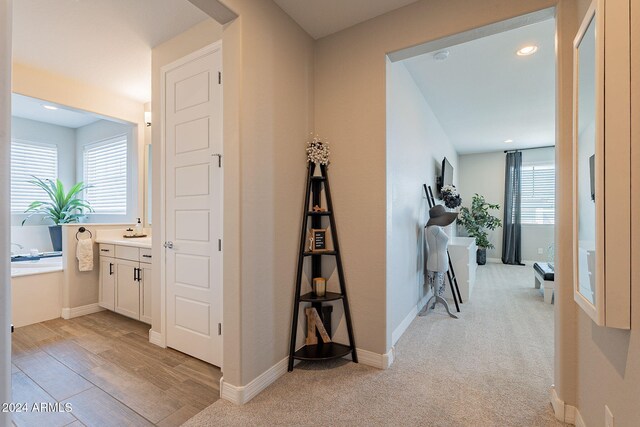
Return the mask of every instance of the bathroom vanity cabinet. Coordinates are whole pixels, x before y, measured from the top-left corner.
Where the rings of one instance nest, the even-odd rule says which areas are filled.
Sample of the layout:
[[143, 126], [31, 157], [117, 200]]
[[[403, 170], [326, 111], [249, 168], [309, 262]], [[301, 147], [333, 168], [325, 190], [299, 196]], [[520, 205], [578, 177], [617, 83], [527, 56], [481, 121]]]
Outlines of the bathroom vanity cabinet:
[[151, 249], [144, 247], [139, 247], [124, 245], [100, 243], [100, 254], [99, 306], [111, 310], [123, 315], [151, 324], [151, 272], [152, 266]]

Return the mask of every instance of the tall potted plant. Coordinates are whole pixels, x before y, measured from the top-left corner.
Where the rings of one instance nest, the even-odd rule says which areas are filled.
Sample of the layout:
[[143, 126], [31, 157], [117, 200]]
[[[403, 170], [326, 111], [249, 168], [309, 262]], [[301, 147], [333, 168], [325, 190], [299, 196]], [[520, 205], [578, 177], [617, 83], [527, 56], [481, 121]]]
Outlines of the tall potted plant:
[[489, 213], [491, 209], [499, 210], [499, 205], [495, 204], [487, 203], [484, 197], [475, 193], [472, 199], [471, 209], [465, 207], [461, 207], [458, 223], [465, 228], [469, 236], [475, 238], [477, 247], [477, 262], [480, 266], [486, 264], [486, 252], [487, 248], [495, 248], [488, 238], [488, 230], [494, 230], [501, 225], [501, 220]]
[[61, 224], [78, 222], [79, 219], [85, 215], [84, 211], [94, 212], [88, 202], [79, 197], [80, 193], [88, 187], [81, 182], [76, 184], [66, 193], [62, 182], [58, 179], [54, 181], [50, 179], [44, 180], [33, 176], [34, 179], [28, 182], [40, 188], [45, 191], [49, 198], [47, 201], [33, 201], [24, 212], [29, 214], [22, 222], [22, 226], [32, 216], [38, 214], [44, 215], [42, 219], [49, 219], [55, 224], [49, 226], [49, 231], [54, 251], [62, 251], [62, 239]]

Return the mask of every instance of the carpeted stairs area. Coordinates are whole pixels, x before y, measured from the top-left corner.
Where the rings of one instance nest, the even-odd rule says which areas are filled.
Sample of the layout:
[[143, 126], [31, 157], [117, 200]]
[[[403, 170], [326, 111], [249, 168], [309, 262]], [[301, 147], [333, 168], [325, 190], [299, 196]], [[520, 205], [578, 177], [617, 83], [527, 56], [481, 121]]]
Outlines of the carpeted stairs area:
[[560, 426], [565, 425], [555, 420], [549, 400], [549, 390], [553, 380], [553, 305], [544, 304], [541, 292], [533, 287], [533, 270], [531, 266], [505, 266], [498, 263], [478, 267], [476, 284], [470, 300], [464, 303], [458, 320], [449, 318], [441, 307], [423, 317], [417, 317], [395, 346], [395, 363], [388, 369], [381, 370], [343, 360], [321, 363], [302, 363], [244, 406], [238, 406], [220, 399], [187, 422], [188, 427], [213, 426], [515, 426]]

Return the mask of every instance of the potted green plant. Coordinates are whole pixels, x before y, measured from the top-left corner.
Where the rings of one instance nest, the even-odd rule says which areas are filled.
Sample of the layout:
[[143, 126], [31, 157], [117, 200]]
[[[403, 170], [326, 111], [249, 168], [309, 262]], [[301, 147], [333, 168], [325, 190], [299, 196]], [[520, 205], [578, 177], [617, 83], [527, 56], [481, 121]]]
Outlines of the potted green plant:
[[486, 264], [486, 252], [487, 248], [494, 248], [494, 246], [488, 239], [488, 230], [494, 230], [501, 225], [501, 220], [489, 213], [491, 209], [499, 210], [499, 205], [486, 202], [485, 198], [477, 194], [474, 194], [471, 205], [471, 209], [462, 206], [458, 219], [458, 223], [466, 229], [468, 235], [475, 238], [477, 247], [477, 262], [480, 266]]
[[79, 197], [80, 193], [88, 187], [81, 182], [74, 185], [67, 194], [62, 183], [58, 178], [54, 181], [50, 179], [43, 180], [34, 176], [34, 179], [28, 182], [44, 190], [49, 197], [48, 201], [33, 201], [24, 212], [29, 214], [22, 222], [22, 226], [32, 216], [38, 214], [44, 215], [42, 220], [49, 219], [55, 224], [49, 226], [49, 231], [54, 251], [62, 251], [62, 241], [61, 224], [78, 222], [79, 219], [85, 215], [84, 211], [94, 212], [88, 202]]

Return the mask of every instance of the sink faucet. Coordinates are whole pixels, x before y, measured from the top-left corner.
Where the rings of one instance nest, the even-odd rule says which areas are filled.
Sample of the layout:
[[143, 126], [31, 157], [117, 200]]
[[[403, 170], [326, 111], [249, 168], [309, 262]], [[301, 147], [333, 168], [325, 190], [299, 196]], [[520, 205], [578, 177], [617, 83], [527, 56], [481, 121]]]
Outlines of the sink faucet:
[[[24, 249], [24, 247], [22, 245], [15, 243], [12, 242], [11, 245], [11, 247], [16, 246], [20, 249]], [[14, 253], [12, 250], [11, 253], [12, 257], [14, 254]]]

